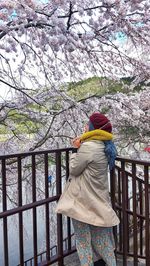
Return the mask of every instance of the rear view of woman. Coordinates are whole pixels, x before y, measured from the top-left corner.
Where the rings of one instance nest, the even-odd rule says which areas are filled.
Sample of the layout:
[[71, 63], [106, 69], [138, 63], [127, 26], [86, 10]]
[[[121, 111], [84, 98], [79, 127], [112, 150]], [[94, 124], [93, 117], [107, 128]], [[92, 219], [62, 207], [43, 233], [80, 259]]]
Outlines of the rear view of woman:
[[76, 246], [80, 260], [81, 266], [98, 266], [103, 265], [112, 266], [116, 266], [116, 261], [114, 253], [115, 248], [114, 243], [112, 228], [119, 224], [119, 220], [112, 208], [109, 196], [108, 181], [108, 165], [110, 169], [113, 167], [116, 155], [116, 150], [112, 140], [113, 137], [111, 124], [107, 117], [100, 113], [93, 113], [89, 118], [89, 120], [85, 127], [85, 133], [79, 137], [73, 140], [73, 146], [78, 148], [77, 153], [72, 153], [70, 160], [70, 175], [64, 191], [58, 203], [56, 211], [72, 218], [76, 240]]

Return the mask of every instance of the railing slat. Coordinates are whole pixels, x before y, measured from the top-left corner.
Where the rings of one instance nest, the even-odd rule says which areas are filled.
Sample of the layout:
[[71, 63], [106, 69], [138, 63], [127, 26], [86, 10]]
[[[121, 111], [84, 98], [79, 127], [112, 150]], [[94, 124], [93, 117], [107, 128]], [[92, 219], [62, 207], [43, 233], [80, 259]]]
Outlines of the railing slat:
[[127, 224], [127, 230], [126, 228], [127, 232], [127, 236], [126, 234], [127, 240], [127, 251], [129, 254], [130, 250], [129, 237], [130, 232], [129, 231], [129, 212], [128, 214], [127, 210], [130, 209], [130, 203], [128, 199], [129, 199], [129, 177], [127, 173], [126, 174], [126, 218], [127, 222], [126, 220]]
[[[45, 216], [46, 222], [45, 220], [46, 224], [45, 226], [46, 228], [46, 260], [49, 261], [50, 261], [50, 235], [49, 220], [49, 203], [48, 201], [45, 205], [45, 209], [46, 217]], [[49, 196], [49, 191], [48, 176], [48, 154], [45, 154], [44, 156], [45, 172], [45, 198], [48, 198]]]
[[148, 167], [146, 166], [144, 166], [144, 173], [145, 189], [145, 215], [146, 219], [145, 223], [146, 221], [145, 228], [145, 234], [146, 242], [145, 240], [146, 246], [146, 266], [149, 266], [150, 264], [150, 202], [149, 204], [150, 196], [150, 189], [149, 174]]
[[[34, 261], [34, 265], [37, 265], [37, 216], [36, 207], [33, 207], [33, 245]], [[32, 155], [32, 201], [35, 202], [36, 202], [36, 166], [35, 155]]]
[[[6, 163], [5, 159], [2, 159], [2, 198], [3, 212], [6, 211], [7, 211], [7, 199], [6, 182]], [[5, 266], [9, 266], [9, 262], [8, 249], [8, 230], [7, 221], [7, 217], [3, 217], [3, 234], [4, 250], [4, 264]]]
[[16, 208], [8, 210], [5, 211], [0, 213], [0, 219], [6, 217], [16, 214], [20, 212], [32, 209], [33, 207], [37, 207], [47, 203], [53, 202], [57, 200], [58, 200], [58, 196], [52, 196], [52, 197], [45, 199], [39, 200], [35, 202], [27, 204], [23, 206]]
[[[143, 255], [143, 243], [144, 245], [143, 238], [143, 224], [144, 220], [142, 219], [140, 219], [139, 227], [140, 229], [140, 255]], [[142, 194], [143, 196], [142, 184], [139, 182], [138, 181], [139, 191], [140, 204], [139, 208], [140, 214], [144, 215], [143, 214], [143, 198]]]
[[133, 249], [134, 255], [134, 266], [137, 266], [138, 264], [138, 245], [137, 240], [138, 242], [137, 235], [138, 237], [137, 222], [137, 195], [136, 178], [136, 165], [134, 164], [132, 164], [132, 183], [133, 199], [133, 238], [134, 246], [133, 244], [134, 251]]
[[[120, 207], [122, 204], [122, 181], [121, 176], [119, 168], [117, 171], [118, 175], [118, 182], [115, 184], [118, 185], [118, 203]], [[120, 231], [119, 238], [119, 249], [121, 252], [122, 248], [123, 239], [122, 236], [122, 224], [120, 221], [119, 228], [119, 233]], [[120, 210], [119, 211], [119, 218], [121, 222], [122, 219], [122, 214]]]
[[123, 214], [123, 218], [122, 216], [123, 220], [122, 222], [123, 224], [123, 266], [127, 266], [127, 245], [128, 247], [127, 243], [128, 239], [127, 233], [128, 235], [127, 227], [128, 223], [127, 222], [127, 211], [126, 213], [127, 207], [127, 188], [128, 184], [127, 180], [127, 176], [125, 172], [125, 162], [121, 162], [122, 179], [122, 202]]
[[[68, 246], [68, 250], [71, 250], [71, 222], [69, 217], [67, 217], [67, 236], [68, 240], [67, 238]], [[66, 182], [68, 180], [69, 174], [69, 151], [66, 151]]]
[[[58, 257], [60, 257], [59, 261], [58, 262], [58, 266], [63, 266], [63, 235], [62, 220], [62, 216], [61, 214], [57, 214], [57, 234], [58, 250]], [[61, 154], [62, 153], [58, 152], [56, 154], [56, 195], [59, 196], [61, 195], [62, 189], [62, 185], [61, 181], [62, 183], [61, 176]]]
[[[23, 221], [22, 212], [19, 212], [19, 240], [20, 257], [20, 264], [23, 265], [24, 261], [24, 252], [23, 235]], [[21, 161], [21, 157], [18, 157], [18, 185], [18, 206], [21, 207], [22, 205], [22, 170]]]

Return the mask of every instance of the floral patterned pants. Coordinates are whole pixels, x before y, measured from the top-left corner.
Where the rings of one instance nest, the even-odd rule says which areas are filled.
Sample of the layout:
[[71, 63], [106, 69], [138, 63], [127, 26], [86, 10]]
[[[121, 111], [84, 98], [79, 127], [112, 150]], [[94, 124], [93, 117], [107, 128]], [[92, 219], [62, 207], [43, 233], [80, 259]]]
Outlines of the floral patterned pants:
[[113, 234], [112, 228], [100, 227], [91, 225], [72, 219], [75, 233], [76, 245], [77, 250], [81, 265], [82, 266], [93, 266], [94, 264], [94, 256], [96, 256], [96, 260], [98, 260], [101, 258], [105, 261], [107, 266], [116, 266], [116, 261], [114, 251], [115, 248]]

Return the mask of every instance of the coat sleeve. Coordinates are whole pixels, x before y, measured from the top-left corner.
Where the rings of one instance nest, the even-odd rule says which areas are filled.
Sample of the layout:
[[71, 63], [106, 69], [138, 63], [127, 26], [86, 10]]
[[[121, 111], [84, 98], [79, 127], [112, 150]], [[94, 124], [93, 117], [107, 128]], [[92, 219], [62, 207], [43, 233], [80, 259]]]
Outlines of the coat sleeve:
[[73, 153], [70, 158], [69, 167], [69, 173], [72, 175], [77, 177], [78, 176], [83, 172], [91, 161], [90, 156], [91, 158], [89, 151], [87, 143], [83, 143], [79, 149], [78, 149], [77, 153]]

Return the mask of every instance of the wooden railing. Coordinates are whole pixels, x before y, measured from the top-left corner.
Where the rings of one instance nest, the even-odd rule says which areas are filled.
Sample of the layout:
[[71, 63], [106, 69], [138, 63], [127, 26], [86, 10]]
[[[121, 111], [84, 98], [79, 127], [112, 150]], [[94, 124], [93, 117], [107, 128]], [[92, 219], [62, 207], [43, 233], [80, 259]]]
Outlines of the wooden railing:
[[143, 259], [146, 266], [150, 265], [150, 162], [147, 162], [118, 157], [116, 161], [115, 169], [111, 173], [111, 193], [112, 203], [113, 207], [117, 212], [121, 222], [118, 228], [115, 228], [115, 235], [117, 247], [116, 252], [123, 255], [123, 266], [127, 266], [127, 261], [129, 257], [133, 258], [134, 266], [138, 265], [139, 259]]
[[[0, 218], [2, 229], [2, 247], [3, 255], [0, 259], [1, 260], [0, 265], [9, 266], [14, 266], [18, 264], [22, 265], [37, 265], [41, 262], [43, 266], [58, 261], [58, 265], [63, 265], [63, 258], [75, 251], [75, 246], [71, 236], [71, 223], [68, 217], [65, 222], [62, 223], [62, 215], [55, 215], [55, 206], [62, 192], [62, 187], [68, 177], [69, 171], [69, 153], [71, 149], [67, 149], [52, 150], [15, 154], [0, 156], [1, 168], [1, 179], [0, 190], [2, 199], [2, 203], [0, 213]], [[38, 224], [39, 208], [43, 207], [43, 215], [41, 223], [44, 223], [43, 241], [45, 242], [45, 251], [41, 252], [38, 242], [39, 237], [38, 234], [41, 230]], [[9, 240], [9, 235], [14, 234], [14, 245], [15, 241], [14, 226], [10, 226], [9, 217], [16, 217], [16, 221], [15, 227], [18, 227], [18, 242], [15, 248]], [[30, 246], [32, 253], [29, 259], [26, 259], [25, 230], [31, 237]], [[11, 254], [13, 249], [15, 249], [15, 256], [16, 258], [18, 253], [18, 262], [12, 262]], [[53, 181], [49, 180], [49, 171], [52, 166], [53, 170]], [[65, 250], [63, 249], [64, 243], [64, 238], [66, 238], [65, 244], [67, 243]], [[24, 186], [27, 186], [26, 192], [27, 196], [24, 193], [25, 189]], [[25, 203], [24, 197], [29, 197]], [[32, 219], [32, 225], [29, 225]], [[26, 215], [28, 211], [30, 215]]]
[[[72, 151], [71, 147], [66, 149], [62, 149], [41, 151], [0, 156], [0, 165], [1, 169], [0, 182], [0, 200], [1, 198], [0, 213], [1, 251], [3, 253], [0, 257], [0, 265], [8, 266], [27, 265], [50, 265], [57, 261], [59, 266], [62, 266], [64, 258], [75, 251], [75, 243], [70, 218], [66, 218], [55, 214], [55, 208], [56, 204], [62, 192], [65, 183], [69, 175], [69, 155]], [[116, 244], [116, 254], [121, 254], [123, 257], [123, 266], [127, 265], [128, 257], [132, 257], [134, 261], [134, 266], [138, 265], [138, 261], [140, 258], [144, 260], [146, 266], [150, 266], [150, 241], [149, 237], [150, 233], [150, 179], [149, 175], [150, 167], [150, 162], [137, 161], [118, 157], [116, 161], [116, 165], [114, 169], [110, 174], [110, 192], [112, 204], [120, 219], [120, 225], [114, 229]], [[27, 239], [26, 230], [29, 238], [30, 248], [26, 243]], [[12, 255], [14, 249], [15, 251], [15, 261], [12, 260]], [[12, 234], [16, 235], [12, 243], [10, 239]], [[42, 207], [42, 213], [39, 217], [40, 209]], [[12, 227], [12, 219], [16, 218]], [[44, 244], [41, 246], [41, 237]], [[13, 228], [18, 228], [15, 232]]]

